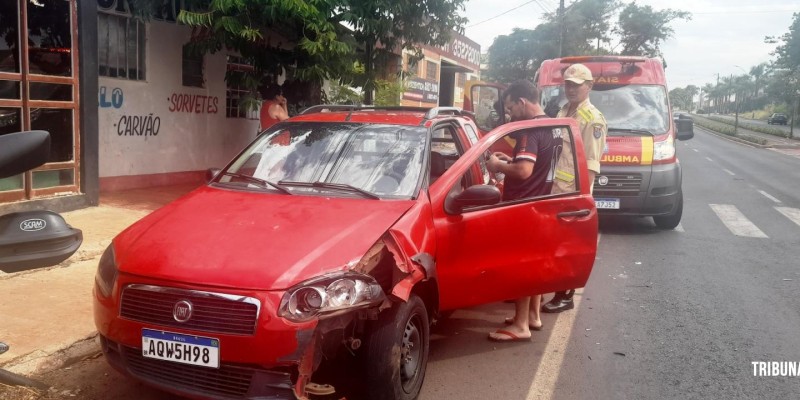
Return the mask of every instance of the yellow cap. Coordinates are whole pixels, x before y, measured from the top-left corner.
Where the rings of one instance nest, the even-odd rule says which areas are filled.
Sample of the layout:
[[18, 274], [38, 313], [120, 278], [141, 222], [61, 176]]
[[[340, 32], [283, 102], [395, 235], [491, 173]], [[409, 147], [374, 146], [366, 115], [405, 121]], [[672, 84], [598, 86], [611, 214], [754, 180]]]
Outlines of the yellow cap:
[[573, 82], [577, 84], [581, 84], [587, 81], [593, 81], [593, 77], [591, 72], [585, 65], [581, 64], [573, 64], [565, 70], [564, 75], [564, 80]]

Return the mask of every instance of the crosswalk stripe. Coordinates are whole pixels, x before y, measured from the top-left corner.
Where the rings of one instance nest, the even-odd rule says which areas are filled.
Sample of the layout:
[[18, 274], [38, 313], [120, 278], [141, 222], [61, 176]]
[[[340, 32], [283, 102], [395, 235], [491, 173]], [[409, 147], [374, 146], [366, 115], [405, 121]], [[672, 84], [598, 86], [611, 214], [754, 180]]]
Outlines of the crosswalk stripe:
[[775, 209], [798, 225], [800, 225], [800, 209], [793, 208], [787, 207], [775, 207]]
[[768, 236], [749, 220], [733, 205], [717, 204], [708, 204], [729, 230], [735, 235], [745, 237], [764, 238], [768, 238]]
[[773, 196], [762, 190], [758, 190], [760, 193], [769, 199], [776, 203], [780, 203], [782, 202]]

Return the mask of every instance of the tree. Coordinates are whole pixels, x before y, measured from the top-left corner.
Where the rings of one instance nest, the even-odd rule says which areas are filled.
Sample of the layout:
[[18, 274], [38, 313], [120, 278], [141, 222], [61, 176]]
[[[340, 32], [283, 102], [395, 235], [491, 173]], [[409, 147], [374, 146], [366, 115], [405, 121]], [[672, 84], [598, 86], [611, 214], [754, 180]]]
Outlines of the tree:
[[677, 19], [691, 20], [690, 12], [668, 9], [656, 11], [650, 6], [639, 6], [635, 2], [627, 5], [622, 11], [619, 16], [618, 24], [614, 31], [621, 36], [621, 43], [623, 47], [620, 54], [654, 57], [661, 57], [660, 44], [672, 36], [674, 31], [668, 24]]
[[450, 41], [450, 31], [463, 31], [463, 25], [467, 19], [458, 15], [463, 8], [464, 0], [394, 0], [390, 1], [378, 0], [324, 0], [338, 5], [334, 10], [336, 14], [331, 19], [337, 22], [344, 22], [349, 25], [357, 42], [363, 46], [364, 51], [360, 59], [365, 68], [362, 81], [365, 91], [365, 102], [371, 105], [377, 77], [374, 67], [376, 63], [387, 57], [387, 53], [403, 49], [419, 52], [418, 45], [443, 45]]
[[[191, 45], [201, 51], [214, 53], [224, 48], [233, 49], [254, 66], [254, 71], [247, 71], [248, 78], [244, 80], [251, 92], [255, 92], [257, 83], [286, 72], [288, 77], [301, 80], [319, 82], [325, 79], [337, 79], [344, 82], [355, 82], [365, 87], [368, 102], [375, 85], [375, 62], [390, 52], [402, 49], [414, 49], [420, 45], [441, 45], [447, 43], [451, 30], [460, 31], [465, 19], [459, 15], [464, 0], [398, 0], [390, 2], [375, 0], [300, 0], [278, 1], [252, 0], [185, 0], [185, 8], [178, 16], [179, 22], [193, 27]], [[163, 5], [163, 0], [131, 0], [138, 16], [145, 18], [154, 15]]]
[[765, 38], [767, 43], [780, 43], [773, 54], [778, 57], [775, 62], [776, 66], [794, 71], [800, 68], [800, 13], [793, 13], [794, 18], [788, 32], [778, 38], [770, 37]]
[[553, 31], [555, 26], [551, 24], [543, 24], [532, 30], [515, 28], [511, 34], [498, 36], [489, 48], [488, 70], [487, 74], [489, 79], [496, 81], [509, 83], [518, 80], [525, 79], [532, 80], [536, 71], [543, 60], [557, 56], [557, 43], [550, 40], [557, 32]]

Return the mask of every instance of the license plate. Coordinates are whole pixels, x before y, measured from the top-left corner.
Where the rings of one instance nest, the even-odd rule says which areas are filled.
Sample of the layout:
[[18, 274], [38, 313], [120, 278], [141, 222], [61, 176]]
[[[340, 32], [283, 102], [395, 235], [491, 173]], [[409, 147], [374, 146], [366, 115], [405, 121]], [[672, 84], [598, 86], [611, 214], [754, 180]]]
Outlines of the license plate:
[[146, 329], [142, 329], [142, 353], [144, 357], [179, 363], [206, 367], [219, 368], [219, 339], [203, 337]]
[[620, 200], [611, 198], [595, 198], [596, 209], [620, 209]]

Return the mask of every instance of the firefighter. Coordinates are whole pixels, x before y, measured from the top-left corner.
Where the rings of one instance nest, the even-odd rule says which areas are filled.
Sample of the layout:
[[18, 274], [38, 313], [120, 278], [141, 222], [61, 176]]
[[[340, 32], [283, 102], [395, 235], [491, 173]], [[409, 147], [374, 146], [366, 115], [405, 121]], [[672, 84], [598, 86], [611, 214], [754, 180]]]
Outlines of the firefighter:
[[[607, 126], [604, 116], [590, 101], [589, 96], [594, 80], [591, 72], [584, 64], [573, 64], [564, 71], [564, 88], [568, 103], [561, 108], [557, 116], [576, 119], [580, 128], [589, 173], [590, 193], [592, 193], [595, 175], [600, 172], [600, 161], [605, 145], [607, 130]], [[562, 154], [558, 161], [553, 188], [553, 193], [560, 193], [574, 191], [575, 187], [573, 159], [570, 144], [565, 142], [571, 139], [565, 134]], [[554, 297], [549, 302], [542, 305], [542, 312], [557, 313], [574, 308], [572, 297], [575, 290], [569, 290], [556, 293]]]

